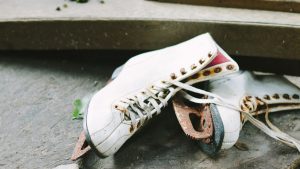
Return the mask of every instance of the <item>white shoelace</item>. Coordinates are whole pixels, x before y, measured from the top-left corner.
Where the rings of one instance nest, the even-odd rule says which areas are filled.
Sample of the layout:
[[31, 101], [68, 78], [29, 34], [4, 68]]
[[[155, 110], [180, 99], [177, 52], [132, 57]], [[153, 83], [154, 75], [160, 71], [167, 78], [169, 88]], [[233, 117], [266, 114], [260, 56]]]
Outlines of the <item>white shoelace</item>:
[[[262, 122], [253, 117], [253, 115], [249, 112], [241, 110], [240, 108], [230, 103], [230, 101], [210, 92], [194, 87], [188, 84], [182, 82], [170, 81], [165, 81], [164, 83], [160, 83], [147, 89], [143, 94], [139, 94], [134, 97], [127, 99], [121, 101], [126, 104], [124, 108], [127, 110], [127, 116], [131, 121], [134, 126], [138, 123], [138, 121], [142, 124], [148, 119], [152, 117], [155, 112], [158, 114], [162, 111], [160, 110], [167, 105], [169, 99], [178, 91], [181, 96], [186, 99], [192, 102], [202, 104], [212, 103], [232, 109], [241, 112], [245, 117], [248, 120], [255, 126], [271, 137], [284, 143], [292, 147], [297, 148], [300, 153], [300, 141], [292, 137], [285, 133], [280, 130], [269, 121], [268, 116], [268, 112], [266, 112], [266, 120], [269, 127]], [[181, 89], [191, 92], [208, 96], [210, 96], [206, 99], [198, 98], [190, 95], [182, 90]], [[255, 107], [251, 110], [255, 111]]]
[[[180, 91], [180, 93], [183, 97], [184, 98], [192, 102], [201, 104], [210, 103], [216, 104], [222, 106], [241, 112], [246, 118], [248, 120], [254, 125], [265, 133], [273, 138], [282, 142], [292, 147], [297, 148], [300, 153], [300, 141], [283, 132], [280, 130], [269, 121], [268, 117], [268, 113], [267, 111], [265, 116], [267, 123], [270, 126], [268, 127], [262, 122], [253, 117], [253, 115], [249, 112], [241, 110], [240, 108], [232, 104], [227, 100], [215, 94], [202, 90], [186, 84], [178, 84], [180, 83], [176, 84], [176, 85], [188, 91], [200, 94], [206, 95], [212, 97], [208, 99], [200, 99], [190, 95], [184, 91]], [[255, 112], [256, 107], [255, 107], [251, 109]]]

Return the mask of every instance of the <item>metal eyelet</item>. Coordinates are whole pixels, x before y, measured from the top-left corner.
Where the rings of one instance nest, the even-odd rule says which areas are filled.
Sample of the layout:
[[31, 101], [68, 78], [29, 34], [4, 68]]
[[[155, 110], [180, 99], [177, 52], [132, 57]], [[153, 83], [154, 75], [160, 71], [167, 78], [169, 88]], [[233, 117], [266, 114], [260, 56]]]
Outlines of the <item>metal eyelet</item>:
[[277, 93], [272, 96], [274, 99], [279, 99], [280, 98], [279, 93], [278, 95]]
[[200, 77], [200, 73], [197, 73], [193, 75], [189, 78], [193, 79], [196, 79]]
[[172, 80], [174, 80], [178, 77], [174, 74], [176, 73], [171, 73], [170, 76]]
[[215, 71], [213, 72], [218, 73], [222, 71], [222, 68], [220, 67], [218, 67], [213, 70]]
[[234, 66], [231, 64], [230, 64], [226, 66], [226, 69], [229, 70], [233, 70]]
[[283, 98], [289, 100], [291, 99], [289, 95], [287, 94], [283, 94]]
[[199, 62], [201, 64], [202, 64], [206, 61], [204, 59], [200, 59]]
[[300, 98], [298, 94], [294, 94], [292, 97], [294, 98], [292, 99], [299, 99]]
[[191, 65], [191, 70], [194, 70], [197, 66], [194, 64]]
[[270, 100], [271, 99], [269, 95], [265, 95], [263, 98], [266, 100]]
[[181, 68], [180, 71], [182, 75], [186, 74], [186, 70], [183, 68]]
[[211, 56], [212, 58], [212, 53], [210, 51], [208, 54], [209, 59]]
[[209, 71], [211, 70], [207, 70], [203, 72], [204, 77], [205, 76], [209, 76], [211, 72]]

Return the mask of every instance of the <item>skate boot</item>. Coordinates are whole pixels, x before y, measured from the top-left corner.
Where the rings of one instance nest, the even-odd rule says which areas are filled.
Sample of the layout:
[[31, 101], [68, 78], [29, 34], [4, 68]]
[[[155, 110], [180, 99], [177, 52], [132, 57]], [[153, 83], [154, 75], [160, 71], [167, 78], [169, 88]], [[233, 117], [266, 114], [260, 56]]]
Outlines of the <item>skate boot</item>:
[[[282, 76], [270, 75], [257, 75], [251, 72], [246, 71], [240, 72], [229, 75], [223, 78], [209, 81], [207, 90], [215, 95], [208, 98], [197, 98], [181, 91], [174, 101], [174, 107], [177, 117], [193, 113], [199, 116], [198, 122], [201, 122], [195, 128], [189, 127], [189, 130], [183, 128], [187, 135], [191, 135], [192, 138], [197, 139], [195, 132], [202, 132], [210, 133], [211, 137], [204, 139], [200, 139], [197, 141], [204, 152], [210, 155], [214, 155], [221, 149], [227, 149], [231, 147], [237, 142], [242, 125], [248, 120], [267, 134], [276, 139], [288, 145], [299, 149], [300, 142], [281, 131], [269, 121], [268, 114], [271, 112], [296, 109], [300, 109], [300, 89]], [[252, 116], [265, 113], [265, 117], [268, 127], [263, 123]], [[182, 101], [183, 100], [187, 100], [196, 103], [202, 103], [193, 107]], [[213, 122], [214, 126], [213, 133], [205, 127], [211, 125]], [[188, 119], [181, 122], [181, 126], [185, 126], [185, 124]], [[209, 116], [212, 116], [212, 121], [210, 120]], [[222, 125], [224, 130], [222, 133]]]
[[84, 124], [85, 136], [88, 143], [100, 156], [105, 157], [109, 156], [117, 152], [122, 145], [149, 120], [158, 115], [172, 97], [179, 91], [183, 89], [189, 91], [200, 94], [208, 94], [204, 91], [190, 86], [195, 83], [223, 76], [238, 71], [238, 66], [214, 41], [209, 34], [203, 34], [192, 39], [174, 46], [142, 54], [132, 58], [124, 64], [125, 65], [113, 74], [114, 79], [107, 85], [93, 96], [85, 113]]

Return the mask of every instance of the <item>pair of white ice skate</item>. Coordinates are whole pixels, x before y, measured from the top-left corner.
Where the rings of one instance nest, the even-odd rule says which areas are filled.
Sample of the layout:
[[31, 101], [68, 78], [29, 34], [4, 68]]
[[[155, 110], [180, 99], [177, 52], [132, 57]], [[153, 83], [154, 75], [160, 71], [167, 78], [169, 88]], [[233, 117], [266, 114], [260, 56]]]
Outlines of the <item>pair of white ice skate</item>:
[[[240, 71], [237, 63], [225, 52], [218, 46], [209, 34], [204, 34], [174, 46], [142, 54], [132, 58], [114, 72], [111, 82], [93, 96], [88, 106], [84, 120], [84, 130], [87, 143], [102, 157], [110, 156], [119, 150], [122, 145], [143, 126], [155, 116], [161, 113], [163, 108], [172, 100], [177, 117], [184, 132], [193, 139], [197, 140], [202, 150], [211, 155], [215, 154], [221, 149], [228, 149], [236, 143], [243, 123], [248, 120], [268, 135], [290, 146], [300, 149], [300, 142], [279, 130], [268, 119], [268, 113], [278, 111], [300, 108], [300, 89], [281, 77], [269, 75], [256, 75], [250, 72]], [[266, 125], [253, 117], [254, 114], [266, 113]], [[196, 127], [192, 122], [190, 114], [194, 114], [199, 118]], [[206, 83], [203, 88], [198, 87], [199, 82]]]

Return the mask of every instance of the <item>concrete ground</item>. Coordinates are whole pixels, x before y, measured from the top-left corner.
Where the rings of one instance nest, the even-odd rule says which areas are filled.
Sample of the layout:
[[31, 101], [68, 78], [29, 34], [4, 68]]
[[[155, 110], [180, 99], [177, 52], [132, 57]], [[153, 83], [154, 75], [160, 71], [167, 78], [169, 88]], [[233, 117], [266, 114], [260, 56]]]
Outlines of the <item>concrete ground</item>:
[[[85, 53], [68, 54], [71, 57], [63, 57], [67, 54], [61, 54], [41, 53], [28, 54], [18, 53], [0, 53], [0, 60], [0, 134], [0, 168], [18, 168], [22, 169], [51, 168], [61, 165], [75, 163], [69, 160], [79, 134], [82, 129], [82, 120], [72, 120], [72, 103], [75, 99], [82, 98], [98, 90], [105, 85], [114, 67], [119, 65], [127, 58], [113, 57], [118, 59], [108, 59], [105, 52], [86, 60]], [[241, 132], [239, 141], [246, 144], [249, 150], [243, 151], [234, 147], [229, 150], [223, 151], [215, 158], [211, 158], [202, 153], [195, 144], [184, 135], [170, 106], [146, 127], [126, 143], [116, 155], [101, 160], [92, 152], [78, 162], [82, 168], [213, 168], [287, 168], [300, 154], [294, 149], [286, 146], [270, 138], [250, 124], [246, 124]], [[296, 137], [300, 138], [300, 110], [284, 112], [271, 115], [271, 120], [283, 130]], [[294, 78], [295, 82], [300, 82], [300, 78]]]

